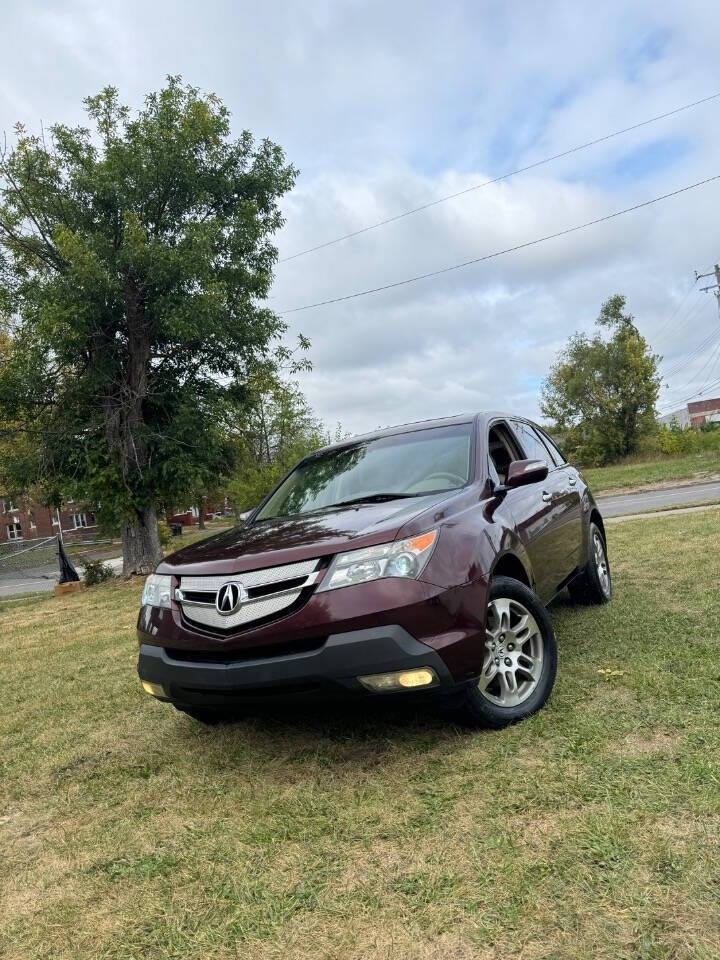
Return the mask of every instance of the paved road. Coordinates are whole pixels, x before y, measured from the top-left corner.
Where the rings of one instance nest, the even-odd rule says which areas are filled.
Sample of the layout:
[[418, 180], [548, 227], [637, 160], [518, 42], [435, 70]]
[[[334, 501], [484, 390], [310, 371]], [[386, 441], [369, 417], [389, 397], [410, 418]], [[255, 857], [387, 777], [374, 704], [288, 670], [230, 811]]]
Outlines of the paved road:
[[[58, 569], [57, 562], [47, 564], [29, 569], [4, 573], [0, 567], [0, 598], [19, 594], [49, 592], [53, 590], [57, 581]], [[122, 571], [122, 559], [113, 559], [104, 560], [113, 567], [118, 574]]]
[[[597, 500], [604, 517], [613, 517], [663, 509], [669, 506], [690, 505], [713, 500], [720, 501], [720, 481], [709, 482], [634, 493], [628, 493], [609, 496], [598, 496]], [[0, 568], [0, 598], [19, 594], [51, 591], [54, 587], [57, 573], [57, 565], [53, 564], [3, 575]], [[119, 573], [122, 568], [122, 561], [114, 559], [109, 561]]]
[[603, 516], [610, 517], [662, 509], [671, 506], [690, 505], [713, 500], [720, 501], [720, 481], [709, 482], [662, 489], [612, 495], [598, 495], [596, 498]]

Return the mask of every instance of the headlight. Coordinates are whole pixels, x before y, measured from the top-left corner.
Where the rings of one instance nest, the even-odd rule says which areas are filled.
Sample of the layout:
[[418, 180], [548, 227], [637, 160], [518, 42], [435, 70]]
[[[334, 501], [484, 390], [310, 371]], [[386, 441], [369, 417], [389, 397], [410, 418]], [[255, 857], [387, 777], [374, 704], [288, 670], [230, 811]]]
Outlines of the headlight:
[[335, 556], [318, 590], [323, 591], [389, 577], [396, 577], [416, 579], [427, 564], [437, 537], [435, 530], [413, 538], [347, 552]]
[[171, 605], [171, 577], [167, 576], [154, 574], [148, 577], [145, 583], [142, 595], [141, 604], [154, 607], [167, 608], [169, 609]]

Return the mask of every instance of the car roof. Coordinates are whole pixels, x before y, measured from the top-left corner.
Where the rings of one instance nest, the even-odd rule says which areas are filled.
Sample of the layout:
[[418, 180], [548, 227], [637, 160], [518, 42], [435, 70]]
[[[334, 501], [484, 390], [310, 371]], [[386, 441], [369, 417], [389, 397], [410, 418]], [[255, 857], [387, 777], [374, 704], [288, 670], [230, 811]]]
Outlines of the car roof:
[[376, 439], [434, 428], [459, 425], [476, 422], [479, 426], [483, 426], [493, 420], [509, 418], [527, 420], [520, 415], [494, 411], [482, 411], [408, 423], [382, 428], [362, 434], [350, 436], [332, 444], [327, 445], [314, 451], [308, 457], [313, 457], [328, 451]]

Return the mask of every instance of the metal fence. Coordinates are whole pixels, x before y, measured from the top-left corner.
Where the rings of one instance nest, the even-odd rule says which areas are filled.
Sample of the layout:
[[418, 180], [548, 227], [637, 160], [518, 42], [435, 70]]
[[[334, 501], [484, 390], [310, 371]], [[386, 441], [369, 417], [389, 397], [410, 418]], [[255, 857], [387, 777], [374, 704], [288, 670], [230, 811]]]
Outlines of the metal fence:
[[[48, 538], [28, 539], [0, 543], [0, 577], [19, 571], [52, 564], [58, 565], [58, 536]], [[74, 540], [64, 544], [67, 553], [73, 562], [80, 562], [95, 548], [101, 548], [112, 543], [111, 539], [93, 539], [89, 540]]]

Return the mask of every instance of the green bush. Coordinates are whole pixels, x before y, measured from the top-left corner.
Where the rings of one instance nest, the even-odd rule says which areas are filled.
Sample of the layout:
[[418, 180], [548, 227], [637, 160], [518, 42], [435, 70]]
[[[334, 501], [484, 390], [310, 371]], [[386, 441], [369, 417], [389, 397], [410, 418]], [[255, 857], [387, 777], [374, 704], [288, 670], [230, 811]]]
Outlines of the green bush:
[[85, 572], [84, 576], [87, 586], [93, 586], [114, 579], [115, 574], [111, 566], [101, 560], [93, 560], [89, 559], [81, 562]]
[[[628, 464], [648, 460], [691, 455], [717, 451], [720, 459], [720, 424], [710, 423], [699, 427], [658, 425], [656, 429], [642, 438], [638, 443], [636, 452], [615, 462]], [[560, 436], [556, 433], [554, 438], [567, 459], [582, 467], [589, 468], [609, 465], [610, 462], [596, 455], [592, 436], [589, 437], [577, 428], [571, 428]]]
[[168, 524], [164, 522], [158, 522], [158, 533], [160, 542], [163, 547], [167, 547], [172, 538], [170, 529]]
[[710, 429], [672, 426], [660, 430], [658, 436], [658, 445], [661, 453], [671, 456], [712, 450], [716, 449], [720, 452], [720, 431], [716, 430], [714, 426]]

